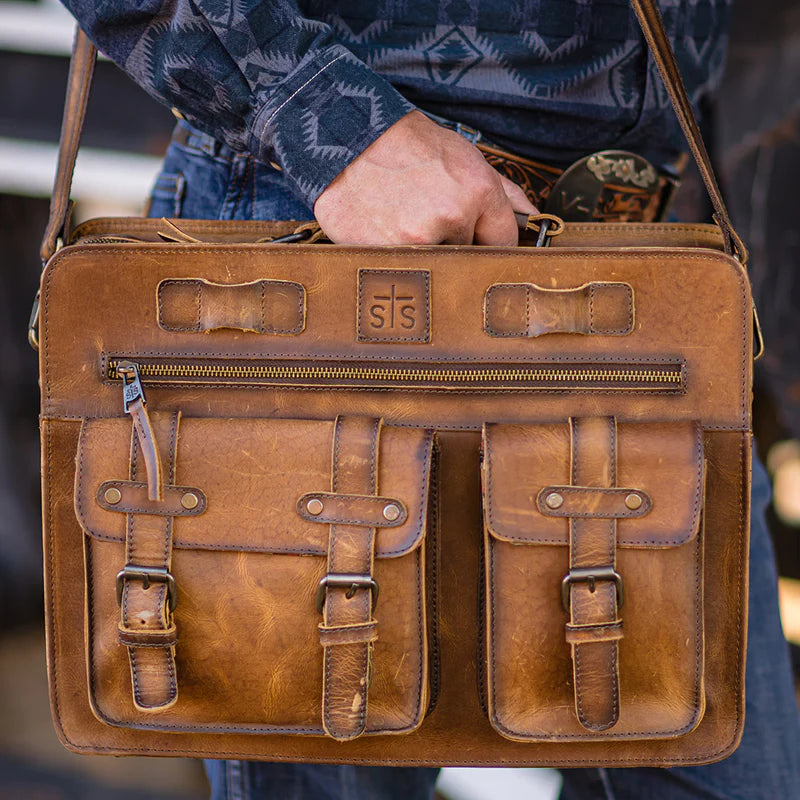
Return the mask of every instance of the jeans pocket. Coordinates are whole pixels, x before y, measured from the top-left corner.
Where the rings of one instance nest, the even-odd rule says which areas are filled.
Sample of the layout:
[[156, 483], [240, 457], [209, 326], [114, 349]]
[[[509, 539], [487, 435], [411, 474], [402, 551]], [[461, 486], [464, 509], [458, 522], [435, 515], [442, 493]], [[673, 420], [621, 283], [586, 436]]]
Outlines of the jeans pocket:
[[146, 216], [153, 217], [170, 217], [177, 218], [181, 216], [186, 184], [184, 175], [180, 172], [162, 172], [158, 176], [152, 189], [148, 206], [146, 212]]

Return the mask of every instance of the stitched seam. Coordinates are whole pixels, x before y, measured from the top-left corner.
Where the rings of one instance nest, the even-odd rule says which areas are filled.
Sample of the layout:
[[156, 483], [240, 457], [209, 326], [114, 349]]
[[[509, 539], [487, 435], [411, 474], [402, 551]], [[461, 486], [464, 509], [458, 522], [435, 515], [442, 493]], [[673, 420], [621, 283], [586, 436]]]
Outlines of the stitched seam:
[[[567, 546], [569, 541], [562, 538], [538, 538], [532, 542], [528, 537], [517, 535], [500, 535], [496, 533], [496, 519], [494, 515], [494, 509], [495, 505], [492, 500], [493, 473], [492, 460], [492, 454], [495, 448], [489, 446], [487, 430], [486, 465], [487, 478], [486, 476], [488, 506], [487, 513], [491, 536], [504, 541], [513, 541], [534, 544], [562, 545]], [[695, 449], [696, 470], [700, 476], [698, 481], [692, 520], [689, 530], [694, 531], [696, 527], [702, 493], [702, 460], [703, 456], [702, 441], [702, 427], [698, 421], [695, 425], [696, 436]], [[624, 547], [633, 548], [650, 545], [660, 546], [685, 544], [688, 540], [684, 537], [666, 539], [651, 539], [639, 540], [623, 539], [617, 544]], [[571, 487], [563, 487], [563, 491], [570, 491]], [[444, 425], [436, 425], [435, 428], [444, 428]], [[572, 417], [569, 423], [572, 430]], [[575, 514], [576, 518], [584, 515]], [[571, 475], [571, 481], [576, 479]]]
[[[168, 452], [169, 461], [168, 470], [170, 483], [174, 483], [175, 475], [177, 440], [177, 435], [180, 416], [180, 411], [172, 412], [172, 418], [169, 436], [170, 445]], [[163, 657], [167, 664], [169, 685], [168, 694], [168, 703], [174, 701], [178, 693], [174, 646], [174, 644], [163, 649]], [[170, 516], [165, 519], [163, 561], [166, 568], [171, 569], [171, 557], [174, 517]], [[159, 603], [164, 624], [168, 623], [170, 612], [167, 607], [167, 585], [163, 584], [160, 592]]]
[[[202, 299], [205, 282], [201, 280], [181, 279], [165, 279], [160, 282], [157, 291], [158, 305], [158, 325], [164, 330], [172, 332], [204, 332], [215, 328], [204, 329], [202, 325]], [[263, 335], [268, 333], [286, 335], [294, 335], [300, 333], [304, 329], [305, 321], [304, 302], [305, 296], [305, 287], [293, 281], [275, 280], [266, 279], [256, 282], [261, 286], [262, 322], [261, 329], [251, 329]], [[180, 286], [196, 286], [197, 321], [193, 327], [169, 324], [164, 317], [164, 303], [163, 294], [164, 288], [171, 285]], [[283, 288], [291, 287], [297, 289], [297, 310], [298, 324], [291, 328], [277, 328], [273, 326], [267, 327], [265, 314], [266, 290], [272, 286]], [[230, 286], [237, 287], [245, 284], [213, 284], [217, 286]], [[106, 375], [105, 356], [102, 374]], [[223, 325], [215, 329], [222, 329], [227, 327]], [[199, 355], [195, 353], [189, 355]]]
[[344, 57], [345, 53], [342, 53], [333, 59], [327, 64], [322, 67], [308, 79], [299, 87], [273, 111], [264, 124], [263, 128], [266, 129], [281, 110], [316, 78], [339, 60]]
[[381, 426], [381, 419], [376, 419], [373, 424], [373, 431], [371, 437], [372, 444], [371, 445], [369, 473], [369, 494], [374, 497], [377, 493], [377, 471], [376, 467], [377, 461], [377, 451], [379, 440], [379, 434]]
[[258, 197], [258, 174], [259, 170], [254, 157], [252, 160], [253, 167], [252, 172], [252, 188], [250, 216], [251, 221], [255, 221], [257, 218], [257, 213], [256, 213]]
[[[324, 648], [324, 663], [323, 726], [326, 731], [334, 734], [336, 730], [331, 724], [330, 696], [331, 652], [328, 648]], [[340, 433], [343, 420], [342, 416], [337, 416], [335, 422], [332, 461], [332, 490], [337, 493], [338, 487], [338, 471], [340, 460]], [[329, 534], [328, 555], [326, 571], [330, 573], [330, 565], [334, 562], [337, 537], [334, 524], [332, 525]], [[326, 610], [329, 604], [329, 600], [326, 593], [325, 605]], [[327, 624], [327, 614], [323, 613], [323, 622]]]
[[[631, 286], [625, 282], [620, 281], [618, 282], [593, 282], [589, 284], [590, 288], [590, 333], [608, 335], [627, 335], [633, 330], [633, 291]], [[594, 294], [596, 288], [607, 288], [605, 287], [617, 288], [622, 287], [626, 293], [628, 306], [628, 322], [626, 327], [620, 328], [596, 329], [594, 322]]]
[[[514, 338], [529, 337], [529, 297], [527, 284], [493, 284], [487, 290], [485, 294], [484, 305], [484, 331], [489, 335], [498, 338]], [[496, 291], [511, 287], [525, 287], [526, 311], [526, 317], [525, 330], [505, 332], [499, 331], [491, 324], [489, 320], [492, 295]]]
[[[171, 640], [160, 642], [152, 642], [136, 641], [132, 640], [128, 641], [122, 641], [122, 644], [133, 650], [140, 648], [149, 648], [162, 650], [169, 647], [170, 648], [175, 646], [177, 639], [169, 639]], [[170, 698], [174, 697], [175, 695], [171, 684], [170, 689]], [[146, 707], [159, 707], [163, 704], [151, 704]], [[171, 659], [168, 659], [168, 668], [172, 674], [170, 665]], [[138, 703], [140, 706], [145, 704]]]
[[197, 316], [196, 329], [198, 332], [202, 330], [202, 316], [203, 294], [203, 285], [202, 281], [197, 281]]
[[[358, 298], [357, 341], [369, 343], [376, 342], [418, 342], [427, 343], [431, 341], [430, 272], [426, 270], [358, 269]], [[364, 293], [362, 275], [375, 275], [384, 276], [395, 275], [405, 277], [412, 275], [422, 275], [424, 282], [425, 320], [424, 336], [414, 336], [398, 334], [394, 335], [390, 334], [383, 336], [362, 333], [362, 321]]]
[[[127, 647], [131, 672], [135, 705], [143, 708], [147, 707], [142, 700], [141, 689], [138, 677], [136, 654], [135, 648]], [[132, 480], [137, 477], [139, 453], [139, 441], [134, 422], [131, 427], [131, 454], [129, 470], [129, 474]], [[125, 543], [126, 551], [126, 563], [134, 562], [134, 530], [136, 517], [128, 514], [127, 521], [127, 531]], [[130, 627], [129, 622], [128, 603], [130, 584], [126, 581], [123, 588], [122, 617], [124, 627]]]
[[248, 177], [249, 163], [248, 157], [242, 154], [237, 154], [234, 158], [231, 169], [231, 179], [225, 199], [220, 209], [219, 219], [222, 220], [226, 217], [234, 215], [236, 210], [240, 203]]
[[260, 281], [260, 287], [261, 291], [260, 294], [261, 316], [261, 326], [260, 333], [264, 333], [267, 331], [266, 314], [266, 281]]
[[[601, 356], [590, 353], [578, 356], [537, 354], [534, 360], [519, 355], [497, 356], [454, 357], [445, 359], [440, 356], [431, 357], [414, 354], [406, 360], [414, 362], [443, 365], [482, 362], [488, 365], [496, 362], [528, 364], [596, 364], [603, 365], [607, 363], [620, 364], [633, 367], [643, 364], [656, 364], [668, 367], [686, 367], [685, 358], [665, 356], [639, 356], [633, 359], [628, 356], [605, 355]], [[145, 350], [112, 354], [117, 358], [128, 358], [133, 359], [147, 357], [182, 358], [203, 357], [211, 359], [237, 359], [241, 360], [262, 359], [286, 359], [287, 354], [281, 351], [265, 350], [246, 352], [236, 352], [226, 351], [212, 353], [194, 350]], [[291, 359], [324, 359], [333, 361], [342, 360], [342, 352], [292, 352]], [[397, 356], [370, 350], [368, 354], [351, 359], [355, 361], [398, 361]], [[107, 354], [103, 353], [101, 357], [101, 363], [107, 363]], [[116, 384], [106, 378], [105, 382], [111, 385]]]
[[[697, 233], [709, 236], [719, 231], [718, 226], [709, 224], [697, 225], [682, 223], [634, 223], [614, 222], [612, 230], [607, 229], [608, 223], [584, 223], [581, 228], [574, 227], [570, 233], [578, 238], [585, 234], [594, 237], [618, 238], [619, 231], [653, 231], [669, 235], [673, 233]], [[99, 217], [84, 221], [75, 228], [73, 234], [77, 237], [105, 230], [126, 230], [130, 228], [149, 230], [148, 219], [142, 218]], [[242, 231], [249, 231], [253, 229], [252, 221], [232, 220], [228, 225]], [[216, 229], [218, 220], [193, 220], [193, 226]], [[722, 250], [699, 245], [680, 245], [680, 247], [701, 247], [722, 255]], [[258, 220], [263, 227], [274, 221]]]
[[[311, 492], [303, 495], [298, 499], [297, 510], [299, 515], [307, 521], [326, 524], [342, 524], [369, 527], [392, 528], [400, 527], [408, 521], [408, 512], [404, 503], [400, 500], [392, 497], [377, 495], [338, 494], [318, 492]], [[304, 504], [312, 499], [329, 500], [337, 500], [341, 502], [375, 500], [371, 505], [378, 506], [393, 504], [402, 510], [397, 520], [391, 521], [384, 518], [382, 514], [378, 516], [378, 510], [372, 513], [376, 513], [376, 519], [356, 518], [346, 518], [328, 514], [313, 515], [304, 508]]]
[[[633, 488], [615, 488], [575, 487], [552, 485], [542, 488], [537, 496], [537, 508], [543, 515], [558, 518], [574, 516], [581, 518], [637, 518], [643, 516], [651, 510], [652, 506], [651, 498], [644, 490]], [[615, 511], [604, 514], [597, 512], [586, 512], [565, 508], [551, 509], [542, 502], [545, 496], [552, 491], [565, 495], [583, 496], [587, 494], [592, 495], [600, 494], [604, 496], [619, 497], [626, 496], [632, 492], [636, 492], [643, 500], [642, 506], [635, 510]]]
[[321, 515], [314, 516], [307, 512], [301, 512], [300, 516], [307, 521], [325, 524], [349, 525], [354, 526], [376, 528], [394, 528], [402, 526], [406, 520], [400, 519], [403, 521], [388, 522], [380, 519], [374, 520], [362, 518], [352, 519], [341, 517], [327, 516]]
[[[145, 513], [154, 515], [175, 516], [195, 516], [205, 511], [206, 505], [206, 495], [200, 488], [186, 486], [166, 485], [162, 487], [165, 495], [183, 496], [187, 492], [195, 493], [199, 501], [198, 506], [193, 509], [161, 509], [150, 506], [137, 507], [129, 505], [125, 505], [121, 502], [112, 506], [98, 497], [97, 502], [105, 511], [128, 513]], [[84, 444], [81, 448], [79, 460], [79, 471], [78, 516], [82, 525], [91, 535], [95, 535], [89, 528], [82, 511], [83, 479]], [[142, 490], [147, 488], [147, 484], [143, 482], [116, 480], [110, 480], [102, 483], [97, 492], [105, 488], [136, 489]], [[119, 537], [112, 537], [111, 541], [120, 541]]]
[[525, 329], [524, 334], [527, 338], [531, 336], [530, 326], [531, 298], [531, 288], [530, 284], [525, 284]]

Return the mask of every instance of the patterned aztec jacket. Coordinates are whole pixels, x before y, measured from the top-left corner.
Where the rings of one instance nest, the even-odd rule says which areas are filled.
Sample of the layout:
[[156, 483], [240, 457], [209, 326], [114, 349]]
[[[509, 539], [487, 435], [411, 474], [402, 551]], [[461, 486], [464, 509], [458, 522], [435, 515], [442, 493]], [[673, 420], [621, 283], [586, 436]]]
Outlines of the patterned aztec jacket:
[[[613, 146], [638, 152], [661, 164], [684, 148], [669, 103], [627, 0], [218, 0], [63, 0], [93, 41], [153, 96], [180, 111], [193, 125], [234, 148], [280, 164], [299, 196], [311, 206], [331, 180], [393, 123], [415, 106], [481, 130], [488, 139], [517, 153], [564, 165], [593, 151]], [[658, 0], [692, 100], [697, 104], [713, 89], [721, 74], [730, 0]]]

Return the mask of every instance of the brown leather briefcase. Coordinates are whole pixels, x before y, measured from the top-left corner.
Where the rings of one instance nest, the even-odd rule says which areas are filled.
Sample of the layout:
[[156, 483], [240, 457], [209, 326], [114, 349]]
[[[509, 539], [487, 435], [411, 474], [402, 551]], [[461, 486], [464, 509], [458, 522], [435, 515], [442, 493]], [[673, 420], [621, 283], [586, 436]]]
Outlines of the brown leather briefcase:
[[67, 196], [91, 73], [92, 47], [78, 38], [41, 289], [40, 349], [48, 665], [53, 714], [62, 742], [74, 751], [409, 765], [667, 765], [714, 761], [736, 748], [744, 721], [753, 310], [742, 248], [729, 222], [653, 3], [636, 0], [635, 5], [716, 208], [718, 225], [570, 224], [523, 235], [520, 248], [343, 246], [263, 241], [292, 233], [297, 223], [179, 221], [180, 235], [163, 220], [97, 219], [68, 230]]

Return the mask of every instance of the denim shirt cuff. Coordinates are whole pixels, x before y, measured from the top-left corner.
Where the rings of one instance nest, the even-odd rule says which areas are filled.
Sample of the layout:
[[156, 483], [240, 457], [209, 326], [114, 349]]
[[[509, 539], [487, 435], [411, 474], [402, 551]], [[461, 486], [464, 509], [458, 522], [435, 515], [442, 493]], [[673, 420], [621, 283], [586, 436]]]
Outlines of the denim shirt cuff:
[[278, 89], [272, 92], [266, 105], [258, 111], [251, 130], [250, 151], [262, 161], [277, 161], [300, 197], [311, 207], [322, 192], [339, 173], [395, 122], [416, 108], [393, 87], [342, 46], [333, 44], [302, 65]]

